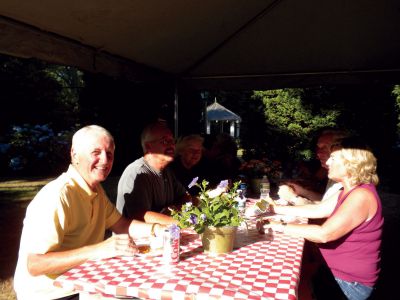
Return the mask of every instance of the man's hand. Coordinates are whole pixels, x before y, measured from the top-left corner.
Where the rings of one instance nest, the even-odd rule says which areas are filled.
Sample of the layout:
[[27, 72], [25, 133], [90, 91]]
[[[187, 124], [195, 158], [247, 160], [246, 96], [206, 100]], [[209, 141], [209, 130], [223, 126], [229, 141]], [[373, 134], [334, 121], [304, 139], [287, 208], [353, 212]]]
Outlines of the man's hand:
[[101, 259], [114, 257], [119, 256], [132, 256], [139, 251], [132, 238], [127, 234], [116, 234], [101, 243], [99, 243], [96, 250], [94, 259]]
[[49, 274], [61, 274], [68, 270], [89, 260], [110, 258], [120, 256], [132, 256], [138, 252], [137, 246], [135, 244], [128, 234], [117, 234], [102, 242], [69, 250], [57, 252], [48, 252], [44, 254], [38, 254], [32, 253], [28, 254], [28, 258], [27, 265], [29, 273], [34, 276]]
[[156, 223], [154, 225], [154, 233], [156, 237], [162, 237], [164, 232], [168, 227], [170, 225], [166, 224], [162, 224]]

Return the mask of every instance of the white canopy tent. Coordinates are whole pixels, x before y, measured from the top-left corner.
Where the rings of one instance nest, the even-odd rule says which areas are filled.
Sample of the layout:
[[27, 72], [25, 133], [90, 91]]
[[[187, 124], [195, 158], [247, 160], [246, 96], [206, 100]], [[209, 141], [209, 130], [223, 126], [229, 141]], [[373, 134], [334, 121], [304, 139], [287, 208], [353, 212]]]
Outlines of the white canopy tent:
[[179, 85], [184, 85], [201, 90], [220, 89], [270, 89], [274, 88], [366, 83], [400, 83], [400, 2], [396, 0], [355, 0], [299, 1], [277, 0], [208, 0], [198, 1], [176, 0], [162, 1], [122, 0], [118, 1], [106, 0], [1, 0], [0, 5], [0, 53], [25, 58], [32, 57], [53, 63], [74, 66], [86, 71], [104, 74], [137, 82], [170, 82], [176, 86], [175, 103], [175, 135], [177, 131]]
[[167, 78], [181, 81], [200, 89], [265, 89], [279, 87], [368, 82], [400, 82], [400, 2], [395, 0], [358, 0], [299, 1], [277, 0], [214, 0], [192, 1], [181, 0], [159, 1], [123, 0], [119, 1], [105, 0], [29, 0], [1, 0], [0, 5], [0, 53], [21, 57], [33, 57], [55, 63], [75, 66], [87, 71], [102, 73], [135, 81], [163, 80]]

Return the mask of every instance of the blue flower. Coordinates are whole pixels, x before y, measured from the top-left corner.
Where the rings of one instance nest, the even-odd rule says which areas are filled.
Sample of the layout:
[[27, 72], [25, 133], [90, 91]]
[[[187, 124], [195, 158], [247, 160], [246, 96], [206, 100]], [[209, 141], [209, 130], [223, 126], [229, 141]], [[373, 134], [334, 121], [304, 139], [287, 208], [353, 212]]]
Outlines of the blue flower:
[[189, 223], [193, 225], [197, 224], [198, 223], [197, 216], [193, 214], [191, 214], [188, 220]]
[[38, 152], [37, 155], [38, 158], [44, 158], [46, 155], [46, 153], [42, 151], [40, 152]]
[[197, 182], [199, 178], [200, 177], [196, 177], [194, 178], [193, 178], [191, 182], [188, 186], [188, 188], [192, 188]]
[[24, 166], [24, 163], [22, 157], [18, 156], [19, 157], [15, 157], [10, 160], [9, 165], [14, 171], [22, 170]]
[[13, 131], [14, 131], [18, 133], [23, 131], [23, 129], [19, 126], [13, 126]]
[[239, 198], [237, 190], [240, 183], [240, 181], [234, 183], [231, 189], [229, 189], [229, 181], [227, 180], [221, 181], [217, 188], [210, 190], [207, 189], [209, 182], [204, 179], [201, 184], [197, 183], [198, 178], [194, 178], [190, 186], [196, 185], [200, 189], [198, 203], [196, 204], [188, 202], [181, 206], [181, 210], [175, 210], [171, 209], [171, 214], [174, 220], [178, 220], [179, 227], [184, 228], [191, 228], [201, 235], [208, 226], [222, 227], [223, 226], [237, 226], [241, 224], [242, 220], [240, 213], [241, 211], [236, 204], [238, 202], [236, 198]]
[[228, 187], [229, 182], [228, 180], [224, 180], [220, 182], [217, 188], [224, 189]]
[[3, 154], [7, 153], [7, 152], [11, 147], [11, 145], [9, 144], [0, 143], [0, 153]]
[[51, 137], [47, 136], [43, 136], [38, 139], [39, 142], [45, 142], [46, 141]]

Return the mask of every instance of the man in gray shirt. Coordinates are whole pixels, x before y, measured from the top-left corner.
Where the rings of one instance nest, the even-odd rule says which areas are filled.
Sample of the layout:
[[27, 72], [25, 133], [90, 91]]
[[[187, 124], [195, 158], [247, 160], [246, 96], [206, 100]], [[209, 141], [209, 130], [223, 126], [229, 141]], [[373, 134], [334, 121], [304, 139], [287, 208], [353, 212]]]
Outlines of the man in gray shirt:
[[174, 174], [166, 167], [174, 159], [175, 142], [171, 130], [162, 122], [159, 122], [150, 124], [144, 128], [141, 137], [141, 144], [144, 152], [144, 156], [136, 160], [126, 167], [118, 183], [117, 208], [125, 217], [131, 218], [164, 224], [177, 223], [171, 217], [166, 214], [169, 206], [178, 206], [185, 202], [190, 200], [185, 188], [176, 178]]

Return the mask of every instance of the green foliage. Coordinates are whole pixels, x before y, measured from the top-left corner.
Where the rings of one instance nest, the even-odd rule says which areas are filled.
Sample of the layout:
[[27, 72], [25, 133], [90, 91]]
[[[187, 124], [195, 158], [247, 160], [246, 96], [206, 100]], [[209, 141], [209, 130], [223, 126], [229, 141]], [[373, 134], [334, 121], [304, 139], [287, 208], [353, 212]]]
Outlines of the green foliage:
[[281, 90], [259, 91], [255, 91], [253, 97], [261, 98], [265, 106], [264, 113], [266, 120], [269, 124], [295, 137], [304, 139], [311, 133], [322, 127], [330, 126], [334, 126], [336, 119], [340, 113], [336, 110], [328, 110], [316, 112], [311, 106], [304, 103], [303, 98], [303, 89], [279, 89]]
[[15, 173], [30, 175], [47, 173], [53, 174], [61, 169], [69, 161], [68, 146], [70, 140], [66, 141], [64, 135], [80, 123], [80, 109], [79, 98], [81, 90], [84, 86], [83, 73], [75, 68], [67, 66], [52, 65], [35, 59], [22, 59], [0, 55], [0, 87], [2, 91], [1, 99], [5, 104], [0, 111], [0, 170], [0, 174], [7, 175]]
[[266, 91], [222, 91], [213, 93], [210, 98], [217, 97], [218, 101], [242, 117], [242, 121], [240, 125], [240, 146], [243, 150], [243, 159], [248, 160], [266, 157], [272, 160], [280, 160], [290, 167], [290, 162], [297, 160], [310, 160], [315, 158], [314, 148], [316, 135], [321, 128], [328, 127], [338, 127], [347, 129], [362, 136], [375, 149], [379, 159], [381, 168], [387, 162], [394, 161], [388, 153], [396, 143], [397, 137], [400, 132], [400, 87], [382, 84], [376, 85], [359, 85], [322, 86], [298, 89], [282, 89]]
[[[278, 147], [280, 153], [286, 153], [290, 157], [306, 160], [311, 159], [312, 155], [310, 148], [311, 139], [314, 133], [319, 129], [325, 127], [335, 127], [336, 121], [340, 114], [339, 109], [327, 109], [322, 107], [318, 109], [310, 103], [304, 100], [306, 94], [304, 89], [278, 89], [280, 90], [254, 91], [252, 98], [255, 101], [262, 101], [265, 120], [274, 135], [280, 135], [281, 139], [280, 141], [271, 138], [271, 147]], [[285, 148], [282, 148], [281, 144], [285, 144]]]
[[395, 85], [393, 89], [392, 94], [396, 97], [395, 102], [395, 106], [397, 113], [397, 130], [399, 135], [400, 133], [400, 85]]
[[232, 188], [228, 190], [228, 181], [226, 180], [221, 182], [215, 190], [207, 190], [208, 182], [204, 179], [200, 185], [197, 181], [189, 186], [194, 185], [200, 187], [199, 203], [196, 207], [191, 201], [181, 206], [181, 211], [173, 210], [171, 212], [172, 217], [179, 222], [179, 228], [185, 228], [192, 227], [198, 233], [204, 232], [205, 228], [209, 226], [219, 227], [228, 226], [239, 226], [242, 221], [237, 204], [237, 200], [235, 199], [238, 195], [237, 190], [240, 182], [235, 182]]
[[79, 95], [83, 85], [82, 72], [72, 67], [53, 65], [33, 59], [22, 59], [0, 55], [0, 85], [2, 92], [2, 101], [7, 102], [7, 107], [3, 106], [0, 112], [0, 135], [2, 135], [13, 125], [18, 126], [25, 123], [36, 124], [51, 123], [55, 128], [60, 129], [71, 126], [77, 123], [79, 107]]
[[63, 104], [64, 109], [68, 109], [71, 113], [75, 113], [79, 112], [79, 97], [81, 89], [84, 87], [83, 72], [82, 72], [75, 68], [67, 66], [50, 65], [42, 71], [50, 78], [54, 79], [62, 88], [60, 92], [58, 101]]
[[332, 92], [329, 88], [320, 88], [298, 89], [284, 89], [264, 91], [224, 91], [214, 92], [207, 96], [212, 100], [215, 96], [220, 103], [241, 116], [242, 120], [240, 127], [240, 146], [243, 150], [243, 159], [248, 160], [266, 157], [272, 160], [278, 160], [287, 162], [291, 160], [310, 160], [313, 156], [313, 135], [322, 127], [336, 126], [342, 107], [340, 101], [329, 103], [325, 101]]

